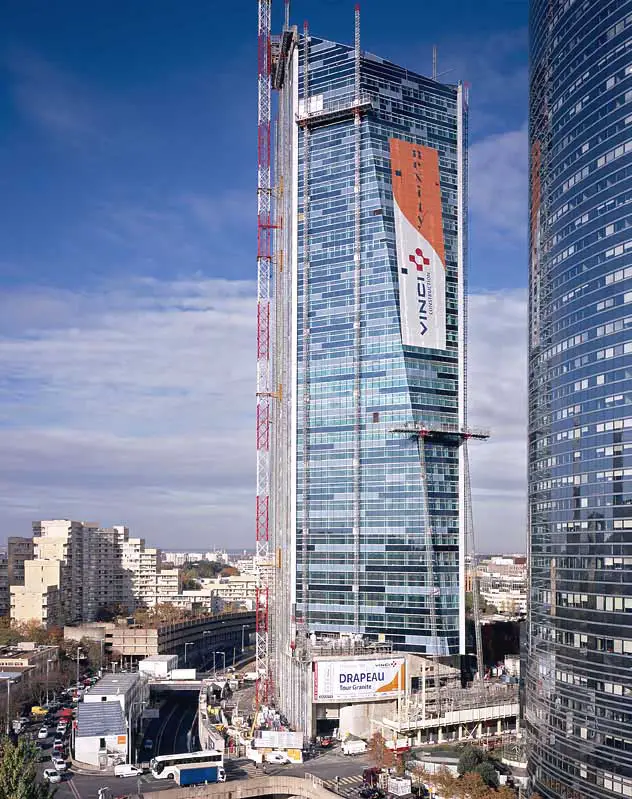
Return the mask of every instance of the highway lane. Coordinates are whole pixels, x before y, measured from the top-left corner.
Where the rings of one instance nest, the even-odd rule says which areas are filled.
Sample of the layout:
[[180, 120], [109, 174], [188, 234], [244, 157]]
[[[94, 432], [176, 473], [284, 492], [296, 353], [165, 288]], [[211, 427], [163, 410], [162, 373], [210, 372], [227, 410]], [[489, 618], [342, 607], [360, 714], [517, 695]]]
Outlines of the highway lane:
[[187, 752], [187, 735], [192, 725], [197, 711], [198, 701], [197, 697], [180, 696], [168, 700], [161, 713], [162, 724], [154, 742], [154, 752], [161, 755]]

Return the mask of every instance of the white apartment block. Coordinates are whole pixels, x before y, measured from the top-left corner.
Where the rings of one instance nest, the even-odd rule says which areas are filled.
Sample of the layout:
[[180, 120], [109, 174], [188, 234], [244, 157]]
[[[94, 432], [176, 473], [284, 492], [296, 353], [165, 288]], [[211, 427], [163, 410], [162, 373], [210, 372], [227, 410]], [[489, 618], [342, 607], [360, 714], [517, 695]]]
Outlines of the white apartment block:
[[246, 556], [248, 557], [243, 557], [236, 560], [231, 563], [241, 574], [253, 574], [256, 572], [256, 568], [254, 556]]
[[180, 594], [182, 582], [180, 569], [174, 568], [172, 569], [163, 569], [157, 572], [156, 577], [156, 600], [157, 604], [170, 603], [174, 597]]
[[10, 608], [9, 575], [8, 556], [7, 552], [0, 552], [0, 616], [5, 616], [9, 614]]
[[164, 562], [180, 567], [192, 563], [204, 561], [225, 563], [229, 562], [227, 554], [221, 551], [192, 552], [184, 551], [163, 551], [162, 558]]
[[232, 603], [243, 606], [248, 610], [254, 610], [257, 580], [254, 574], [241, 574], [235, 576], [221, 577], [204, 579], [198, 580], [205, 591], [209, 591], [216, 597], [226, 603]]
[[480, 595], [487, 602], [494, 605], [499, 612], [512, 615], [521, 615], [526, 614], [527, 604], [527, 568], [526, 557], [522, 555], [513, 556], [493, 556], [480, 562], [477, 567], [479, 577]]
[[60, 588], [61, 578], [61, 561], [37, 559], [24, 562], [25, 576], [24, 585], [15, 585], [10, 587], [10, 611], [12, 623], [24, 624], [33, 622], [46, 628], [63, 624], [63, 617]]
[[[21, 579], [22, 585], [16, 584], [11, 592], [11, 617], [16, 621], [35, 619], [50, 626], [52, 615], [61, 623], [95, 620], [102, 609], [122, 609], [128, 613], [138, 607], [152, 607], [180, 591], [180, 577], [177, 570], [161, 569], [161, 550], [147, 547], [142, 538], [130, 538], [128, 528], [120, 525], [102, 529], [98, 524], [68, 520], [43, 520], [33, 523], [32, 550], [24, 543], [27, 539], [14, 539], [13, 554], [13, 569], [17, 580]], [[0, 608], [2, 585], [2, 562], [0, 558]], [[7, 569], [11, 572], [12, 560], [9, 556]]]

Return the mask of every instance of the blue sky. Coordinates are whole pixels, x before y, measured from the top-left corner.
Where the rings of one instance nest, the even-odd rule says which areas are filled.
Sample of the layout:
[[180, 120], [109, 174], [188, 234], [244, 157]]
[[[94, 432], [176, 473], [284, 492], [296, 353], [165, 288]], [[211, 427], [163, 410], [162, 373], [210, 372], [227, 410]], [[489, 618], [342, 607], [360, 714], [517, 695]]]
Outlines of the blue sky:
[[[111, 0], [46, 2], [42, 0], [5, 0], [0, 43], [0, 189], [4, 201], [0, 225], [0, 432], [0, 534], [28, 533], [31, 519], [59, 516], [125, 523], [160, 546], [252, 543], [254, 342], [253, 299], [256, 179], [256, 3], [252, 0], [226, 2]], [[494, 442], [473, 454], [477, 521], [482, 548], [521, 548], [524, 534], [524, 370], [526, 254], [526, 0], [470, 0], [450, 6], [398, 0], [362, 2], [362, 47], [423, 73], [430, 73], [432, 45], [438, 45], [439, 73], [471, 83], [471, 167], [472, 417], [495, 428]], [[292, 20], [300, 25], [308, 18], [313, 34], [348, 42], [353, 38], [353, 3], [346, 0], [293, 0]], [[280, 22], [283, 4], [276, 0], [275, 17]]]

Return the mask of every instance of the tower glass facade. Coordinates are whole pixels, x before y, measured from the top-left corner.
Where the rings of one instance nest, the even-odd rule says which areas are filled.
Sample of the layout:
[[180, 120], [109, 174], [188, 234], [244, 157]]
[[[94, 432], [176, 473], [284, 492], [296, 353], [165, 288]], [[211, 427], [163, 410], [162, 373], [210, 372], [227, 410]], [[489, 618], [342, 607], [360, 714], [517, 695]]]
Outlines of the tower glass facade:
[[277, 557], [272, 624], [277, 673], [284, 675], [283, 659], [305, 635], [346, 633], [392, 643], [395, 650], [454, 656], [464, 650], [463, 464], [458, 435], [419, 437], [419, 427], [456, 431], [464, 426], [464, 337], [463, 270], [465, 243], [466, 108], [461, 87], [441, 84], [366, 53], [358, 59], [353, 47], [294, 33], [279, 99], [275, 168], [279, 227], [275, 251], [284, 271], [278, 274], [275, 307], [275, 384], [283, 384], [282, 398], [275, 406], [272, 428], [271, 530]]
[[632, 796], [632, 408], [631, 400], [632, 328], [632, 61], [632, 1], [584, 2], [577, 0], [532, 0], [530, 26], [530, 318], [529, 399], [530, 598], [526, 706], [531, 771], [536, 788], [543, 797], [587, 797]]

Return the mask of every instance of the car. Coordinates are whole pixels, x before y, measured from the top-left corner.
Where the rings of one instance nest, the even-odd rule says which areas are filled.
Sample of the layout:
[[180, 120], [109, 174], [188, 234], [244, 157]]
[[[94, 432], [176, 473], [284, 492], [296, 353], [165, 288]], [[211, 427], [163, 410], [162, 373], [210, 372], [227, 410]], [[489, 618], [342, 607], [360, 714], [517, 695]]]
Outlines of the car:
[[58, 724], [56, 728], [56, 733], [59, 735], [65, 735], [67, 731], [67, 725], [65, 724]]
[[39, 739], [45, 739], [49, 736], [49, 731], [48, 727], [44, 726], [43, 726], [38, 730], [37, 737]]
[[331, 748], [333, 745], [333, 740], [331, 737], [327, 736], [323, 736], [320, 740], [320, 744], [321, 748]]
[[67, 770], [67, 764], [65, 760], [61, 757], [53, 755], [51, 761], [57, 771], [63, 771]]
[[270, 763], [283, 765], [290, 762], [288, 756], [284, 752], [276, 751], [271, 751], [266, 754], [265, 757], [266, 762]]
[[60, 783], [62, 780], [62, 776], [57, 769], [49, 768], [43, 771], [43, 777], [45, 781], [54, 784]]
[[120, 764], [114, 766], [114, 776], [122, 778], [126, 777], [141, 776], [143, 773], [143, 769], [131, 764]]

